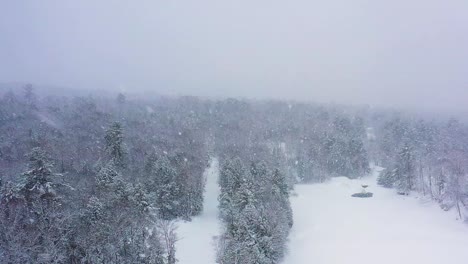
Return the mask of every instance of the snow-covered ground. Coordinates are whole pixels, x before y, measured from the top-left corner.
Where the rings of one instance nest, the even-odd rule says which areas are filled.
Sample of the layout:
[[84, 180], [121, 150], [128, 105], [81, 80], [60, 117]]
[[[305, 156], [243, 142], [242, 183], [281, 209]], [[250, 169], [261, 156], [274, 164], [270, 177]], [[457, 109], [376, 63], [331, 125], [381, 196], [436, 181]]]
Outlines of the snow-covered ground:
[[215, 264], [216, 253], [214, 237], [220, 234], [220, 224], [218, 220], [218, 201], [219, 189], [217, 181], [219, 172], [218, 159], [212, 159], [210, 166], [205, 172], [206, 180], [207, 178], [204, 201], [204, 209], [202, 215], [193, 218], [192, 222], [180, 222], [177, 230], [177, 234], [180, 240], [176, 243], [176, 256], [180, 264]]
[[[456, 220], [454, 212], [445, 212], [432, 202], [424, 202], [413, 197], [406, 197], [395, 194], [394, 190], [385, 189], [376, 185], [376, 169], [373, 175], [362, 179], [352, 180], [343, 177], [331, 179], [328, 183], [296, 186], [297, 196], [291, 198], [294, 215], [294, 226], [290, 235], [289, 251], [283, 264], [352, 264], [356, 263], [363, 264], [369, 263], [376, 264], [453, 263], [466, 263], [468, 259], [468, 225]], [[352, 198], [350, 194], [361, 191], [361, 184], [369, 184], [368, 190], [374, 193], [374, 198]]]
[[[468, 225], [456, 220], [456, 214], [452, 212], [444, 212], [433, 202], [397, 195], [393, 190], [380, 187], [376, 184], [377, 169], [372, 175], [361, 179], [351, 180], [343, 177], [335, 178], [324, 184], [296, 185], [297, 196], [291, 198], [294, 214], [294, 226], [291, 232], [288, 253], [283, 264], [356, 264], [377, 263], [381, 264], [448, 263], [464, 263], [468, 258]], [[179, 238], [176, 254], [180, 264], [215, 264], [216, 250], [213, 238], [220, 233], [220, 224], [217, 218], [217, 199], [219, 192], [217, 181], [219, 171], [217, 159], [213, 159], [210, 166], [205, 173], [207, 181], [203, 214], [189, 222], [181, 222], [177, 231]], [[351, 194], [361, 191], [361, 184], [369, 184], [368, 190], [374, 193], [374, 198], [352, 198]]]

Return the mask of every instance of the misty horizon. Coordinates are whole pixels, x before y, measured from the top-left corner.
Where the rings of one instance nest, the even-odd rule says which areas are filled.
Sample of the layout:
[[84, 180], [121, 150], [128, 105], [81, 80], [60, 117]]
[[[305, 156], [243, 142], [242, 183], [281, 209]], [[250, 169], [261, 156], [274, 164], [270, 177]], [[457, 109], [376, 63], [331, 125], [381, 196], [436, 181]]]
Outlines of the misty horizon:
[[59, 0], [12, 0], [0, 4], [0, 262], [12, 264], [36, 263], [177, 264], [424, 264], [456, 263], [468, 260], [468, 58], [468, 0], [411, 0], [376, 1], [372, 0], [290, 1], [266, 0], [249, 1]]
[[339, 103], [437, 111], [467, 112], [468, 88], [466, 82], [468, 67], [468, 19], [465, 15], [468, 3], [460, 1], [447, 2], [418, 0], [413, 2], [395, 1], [388, 3], [334, 1], [327, 3], [296, 1], [289, 4], [277, 2], [237, 3], [214, 3], [206, 1], [162, 2], [143, 1], [129, 5], [124, 1], [36, 2], [5, 2], [0, 12], [0, 30], [3, 40], [0, 44], [0, 56], [3, 62], [0, 68], [0, 83], [30, 83], [40, 86], [64, 87], [68, 89], [101, 90], [142, 94], [148, 92], [165, 95], [188, 95], [221, 98], [279, 99], [326, 103]]

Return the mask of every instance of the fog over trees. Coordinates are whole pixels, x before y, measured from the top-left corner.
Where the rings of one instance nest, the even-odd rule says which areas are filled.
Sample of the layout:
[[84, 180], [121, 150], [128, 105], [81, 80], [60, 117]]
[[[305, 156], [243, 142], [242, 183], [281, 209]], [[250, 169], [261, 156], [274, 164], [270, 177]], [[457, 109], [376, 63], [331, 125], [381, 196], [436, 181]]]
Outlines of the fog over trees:
[[0, 259], [6, 263], [177, 263], [177, 220], [189, 221], [203, 212], [205, 179], [204, 174], [212, 157], [219, 158], [219, 216], [222, 226], [216, 245], [218, 263], [281, 263], [287, 251], [288, 234], [294, 222], [289, 198], [296, 183], [320, 183], [337, 176], [360, 178], [370, 172], [371, 166], [378, 165], [385, 168], [378, 178], [378, 183], [404, 196], [415, 192], [431, 198], [445, 210], [455, 209], [460, 219], [467, 218], [468, 194], [468, 125], [456, 119], [428, 119], [414, 114], [362, 107], [274, 100], [210, 99], [187, 96], [181, 97], [140, 97], [117, 94], [78, 96], [60, 96], [26, 84], [22, 89], [2, 89], [0, 100]]
[[468, 1], [415, 0], [251, 1], [224, 1], [84, 0], [66, 1], [48, 0], [32, 1], [8, 0], [0, 2], [0, 264], [127, 264], [376, 264], [455, 263], [468, 259], [468, 167]]

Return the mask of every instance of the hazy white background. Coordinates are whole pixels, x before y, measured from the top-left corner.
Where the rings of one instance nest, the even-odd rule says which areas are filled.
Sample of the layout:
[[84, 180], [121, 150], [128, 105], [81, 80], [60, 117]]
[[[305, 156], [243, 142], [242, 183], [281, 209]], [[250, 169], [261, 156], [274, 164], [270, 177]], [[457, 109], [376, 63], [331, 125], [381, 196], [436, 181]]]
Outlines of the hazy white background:
[[87, 0], [71, 1], [64, 0], [16, 1], [1, 0], [0, 5], [0, 82], [30, 82], [38, 84], [90, 89], [107, 89], [151, 91], [166, 94], [186, 94], [208, 96], [235, 96], [261, 98], [281, 98], [330, 102], [360, 103], [432, 109], [468, 110], [468, 0], [353, 0], [308, 1], [304, 0], [278, 1], [251, 1], [157, 0], [147, 1]]

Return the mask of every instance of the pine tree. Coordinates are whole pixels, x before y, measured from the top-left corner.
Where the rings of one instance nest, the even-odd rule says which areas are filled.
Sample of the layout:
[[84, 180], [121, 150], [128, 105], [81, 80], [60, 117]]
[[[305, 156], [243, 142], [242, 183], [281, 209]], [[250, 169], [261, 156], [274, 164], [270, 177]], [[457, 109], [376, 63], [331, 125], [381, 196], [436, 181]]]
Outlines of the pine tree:
[[271, 186], [271, 181], [268, 169], [266, 164], [262, 161], [259, 162], [252, 162], [250, 168], [250, 173], [249, 177], [244, 177], [249, 181], [251, 181], [253, 185], [254, 184], [257, 191], [263, 195], [265, 195], [265, 192], [269, 191], [268, 188], [270, 184]]
[[273, 172], [272, 177], [272, 181], [273, 185], [275, 188], [282, 196], [290, 198], [289, 197], [289, 188], [287, 184], [287, 181], [285, 176], [280, 170], [276, 168]]
[[169, 160], [166, 156], [162, 156], [156, 161], [154, 165], [151, 173], [152, 181], [149, 187], [149, 192], [152, 193], [155, 205], [161, 218], [168, 220], [175, 218], [179, 215], [179, 202], [180, 192], [176, 182], [176, 171], [172, 166]]
[[220, 213], [225, 225], [225, 231], [220, 239], [218, 259], [220, 263], [232, 264], [239, 263], [252, 263], [271, 264], [280, 262], [284, 254], [285, 246], [289, 230], [293, 223], [291, 206], [289, 200], [289, 188], [286, 177], [278, 169], [270, 170], [264, 161], [251, 162], [250, 170], [245, 170], [240, 159], [227, 160], [221, 169], [220, 178], [221, 193], [220, 198]]
[[117, 103], [121, 106], [125, 104], [126, 100], [126, 96], [122, 93], [119, 93], [117, 96], [117, 100], [116, 98]]
[[106, 150], [109, 156], [110, 160], [114, 162], [117, 167], [121, 168], [125, 167], [124, 158], [125, 160], [125, 150], [123, 140], [123, 136], [122, 127], [119, 122], [114, 122], [111, 126], [106, 132], [105, 138], [106, 146]]
[[246, 208], [244, 207], [250, 206], [254, 206], [258, 203], [256, 195], [255, 185], [251, 177], [246, 177], [242, 179], [242, 181], [239, 187], [233, 195], [232, 200], [235, 207], [235, 212], [240, 212]]
[[150, 199], [147, 194], [145, 188], [142, 184], [138, 184], [133, 187], [132, 194], [132, 203], [133, 201], [135, 207], [138, 211], [139, 213], [144, 214], [148, 213], [152, 210], [151, 209]]
[[395, 178], [396, 172], [397, 169], [392, 170], [388, 169], [381, 171], [378, 177], [377, 182], [380, 185], [386, 188], [393, 188], [396, 180]]
[[30, 109], [37, 110], [37, 97], [35, 93], [34, 94], [34, 89], [32, 85], [33, 84], [27, 84], [23, 87], [24, 91], [24, 95], [26, 102], [27, 105]]
[[242, 181], [245, 177], [245, 170], [244, 166], [242, 162], [238, 157], [234, 159], [225, 161], [221, 169], [219, 177], [220, 192], [219, 201], [219, 206], [220, 216], [224, 221], [228, 222], [232, 222], [235, 214], [234, 207], [234, 196], [239, 189], [241, 185]]
[[95, 178], [96, 184], [100, 191], [105, 192], [107, 197], [114, 199], [118, 199], [120, 197], [124, 196], [128, 192], [125, 188], [125, 184], [123, 181], [122, 177], [113, 161], [109, 161], [105, 166], [100, 169]]
[[348, 152], [348, 158], [350, 161], [350, 172], [349, 176], [354, 178], [361, 177], [370, 172], [369, 163], [367, 152], [362, 141], [357, 139], [353, 139], [349, 141]]
[[10, 232], [6, 233], [0, 230], [2, 235], [0, 239], [0, 251], [9, 253], [2, 257], [7, 263], [19, 261], [26, 263], [42, 262], [57, 263], [63, 262], [65, 257], [65, 251], [66, 235], [69, 229], [67, 219], [64, 214], [64, 209], [62, 205], [63, 200], [58, 189], [61, 185], [56, 182], [61, 175], [52, 172], [53, 165], [48, 156], [41, 148], [35, 148], [27, 155], [29, 160], [27, 172], [23, 173], [21, 181], [16, 187], [9, 183], [3, 190], [0, 209], [0, 225], [9, 227]]
[[87, 206], [86, 204], [85, 212], [83, 214], [83, 220], [88, 222], [89, 225], [95, 225], [101, 221], [104, 218], [105, 214], [105, 210], [104, 205], [97, 197], [93, 196], [89, 199]]
[[23, 174], [23, 180], [18, 187], [20, 194], [24, 196], [27, 202], [32, 202], [38, 198], [48, 198], [52, 199], [56, 197], [55, 185], [54, 180], [61, 176], [60, 174], [56, 174], [52, 172], [53, 164], [47, 154], [40, 148], [36, 146], [28, 155], [28, 159], [29, 161], [28, 166], [29, 170]]
[[396, 168], [394, 172], [395, 178], [395, 182], [398, 192], [402, 194], [408, 194], [413, 188], [415, 177], [415, 173], [413, 155], [412, 148], [406, 143], [398, 154], [396, 165]]
[[[224, 244], [219, 257], [221, 263], [231, 264], [240, 263], [259, 263], [254, 259], [257, 259], [260, 253], [258, 246], [256, 229], [260, 219], [259, 213], [256, 209], [257, 202], [255, 195], [254, 185], [252, 181], [251, 175], [243, 175], [242, 177], [234, 178], [231, 181], [240, 181], [228, 186], [238, 186], [233, 193], [229, 192], [229, 197], [227, 197], [227, 193], [221, 194], [221, 201], [224, 201], [224, 209], [230, 214], [224, 217], [226, 231], [220, 241]], [[228, 166], [234, 163], [224, 163]], [[226, 167], [226, 171], [229, 171]]]
[[[96, 175], [97, 197], [91, 197], [78, 224], [82, 231], [77, 235], [76, 242], [85, 255], [74, 256], [82, 262], [99, 263], [161, 263], [164, 254], [158, 237], [150, 234], [153, 226], [155, 220], [151, 210], [150, 202], [143, 186], [139, 184], [133, 186], [125, 183], [112, 160], [110, 160]], [[148, 249], [149, 244], [154, 245], [153, 249]]]
[[288, 226], [291, 228], [293, 224], [293, 214], [291, 206], [289, 199], [289, 188], [287, 184], [285, 174], [281, 173], [279, 169], [274, 169], [272, 177], [272, 199], [278, 202], [279, 206], [278, 210], [281, 210], [281, 213], [284, 214], [288, 222]]

